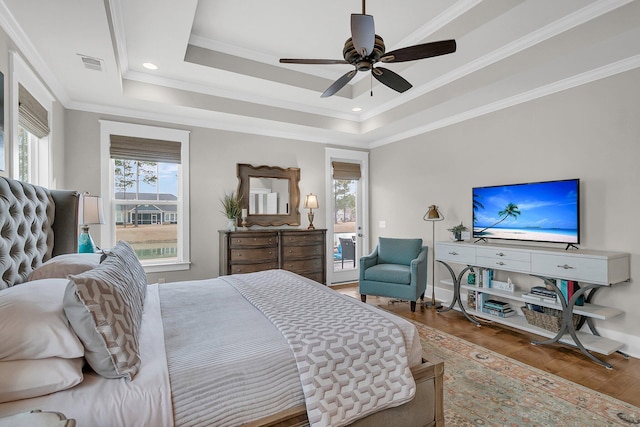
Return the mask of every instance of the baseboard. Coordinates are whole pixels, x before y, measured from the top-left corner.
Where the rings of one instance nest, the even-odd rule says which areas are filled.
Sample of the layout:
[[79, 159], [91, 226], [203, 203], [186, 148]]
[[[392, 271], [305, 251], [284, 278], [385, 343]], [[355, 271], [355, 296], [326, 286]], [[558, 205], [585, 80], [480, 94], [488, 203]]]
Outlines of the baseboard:
[[[598, 323], [598, 331], [601, 336], [617, 341], [621, 342], [626, 344], [621, 351], [630, 356], [636, 358], [640, 358], [640, 337], [618, 331], [610, 330]], [[436, 287], [435, 292], [437, 301], [442, 301], [449, 302], [453, 300], [453, 290]], [[425, 294], [431, 295], [431, 288], [429, 285]]]

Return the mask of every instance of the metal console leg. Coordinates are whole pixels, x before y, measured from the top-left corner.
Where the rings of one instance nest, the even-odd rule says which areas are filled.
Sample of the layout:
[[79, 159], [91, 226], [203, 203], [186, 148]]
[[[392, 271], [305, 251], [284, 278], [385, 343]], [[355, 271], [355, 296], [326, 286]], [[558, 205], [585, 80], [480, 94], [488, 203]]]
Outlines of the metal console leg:
[[[551, 339], [540, 341], [532, 341], [533, 345], [544, 344], [550, 344], [558, 342], [566, 332], [570, 335], [573, 341], [573, 345], [592, 360], [608, 369], [612, 369], [612, 365], [600, 359], [594, 355], [587, 349], [584, 346], [578, 337], [576, 331], [573, 321], [573, 310], [575, 303], [581, 295], [585, 295], [585, 301], [590, 302], [596, 290], [601, 287], [600, 285], [590, 284], [581, 288], [572, 296], [568, 302], [563, 299], [565, 298], [560, 298], [560, 302], [562, 307], [562, 324], [559, 332]], [[562, 295], [560, 289], [552, 282], [544, 277], [535, 275], [533, 276], [543, 280], [545, 284], [552, 287], [558, 295]], [[586, 321], [593, 335], [599, 335], [591, 318]], [[582, 321], [579, 325], [581, 327]]]
[[460, 291], [461, 280], [463, 276], [466, 271], [472, 269], [472, 268], [468, 266], [460, 272], [458, 276], [456, 276], [453, 270], [446, 262], [438, 260], [440, 263], [446, 267], [452, 277], [454, 290], [454, 295], [453, 299], [448, 307], [438, 310], [439, 314], [440, 313], [446, 312], [451, 310], [457, 305], [462, 313], [469, 321], [473, 323], [477, 326], [481, 326], [481, 324], [467, 313], [463, 304], [461, 300]]

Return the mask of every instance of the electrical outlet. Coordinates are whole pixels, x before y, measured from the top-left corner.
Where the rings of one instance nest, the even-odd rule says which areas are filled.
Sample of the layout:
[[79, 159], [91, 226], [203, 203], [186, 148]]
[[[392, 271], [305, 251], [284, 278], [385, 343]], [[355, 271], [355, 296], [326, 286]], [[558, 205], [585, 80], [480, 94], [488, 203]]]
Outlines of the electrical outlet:
[[379, 228], [386, 228], [386, 221], [382, 220], [380, 220], [379, 223]]

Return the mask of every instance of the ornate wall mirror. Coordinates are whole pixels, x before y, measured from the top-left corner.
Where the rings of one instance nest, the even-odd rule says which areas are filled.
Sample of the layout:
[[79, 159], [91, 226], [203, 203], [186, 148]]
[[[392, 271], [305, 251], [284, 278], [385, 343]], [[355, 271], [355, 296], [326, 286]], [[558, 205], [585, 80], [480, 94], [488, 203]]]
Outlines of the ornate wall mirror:
[[237, 164], [237, 174], [239, 181], [238, 193], [242, 196], [241, 207], [248, 210], [247, 225], [273, 226], [290, 225], [300, 225], [300, 216], [299, 209], [300, 197], [299, 186], [300, 172], [299, 168], [290, 168], [284, 169], [279, 167], [261, 166], [254, 166], [247, 164]]

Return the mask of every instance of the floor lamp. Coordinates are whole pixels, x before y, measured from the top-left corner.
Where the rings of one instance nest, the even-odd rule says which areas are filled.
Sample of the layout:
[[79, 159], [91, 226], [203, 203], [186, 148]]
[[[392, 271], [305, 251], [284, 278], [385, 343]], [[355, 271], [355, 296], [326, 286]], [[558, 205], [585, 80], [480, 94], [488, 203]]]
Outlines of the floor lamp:
[[431, 276], [432, 292], [431, 301], [427, 302], [426, 305], [428, 308], [432, 308], [436, 309], [442, 307], [442, 305], [436, 302], [435, 297], [435, 231], [435, 222], [444, 220], [444, 217], [436, 205], [431, 205], [428, 210], [426, 214], [423, 216], [423, 220], [432, 222], [432, 231], [433, 245], [430, 251], [431, 253], [432, 264], [431, 267]]

